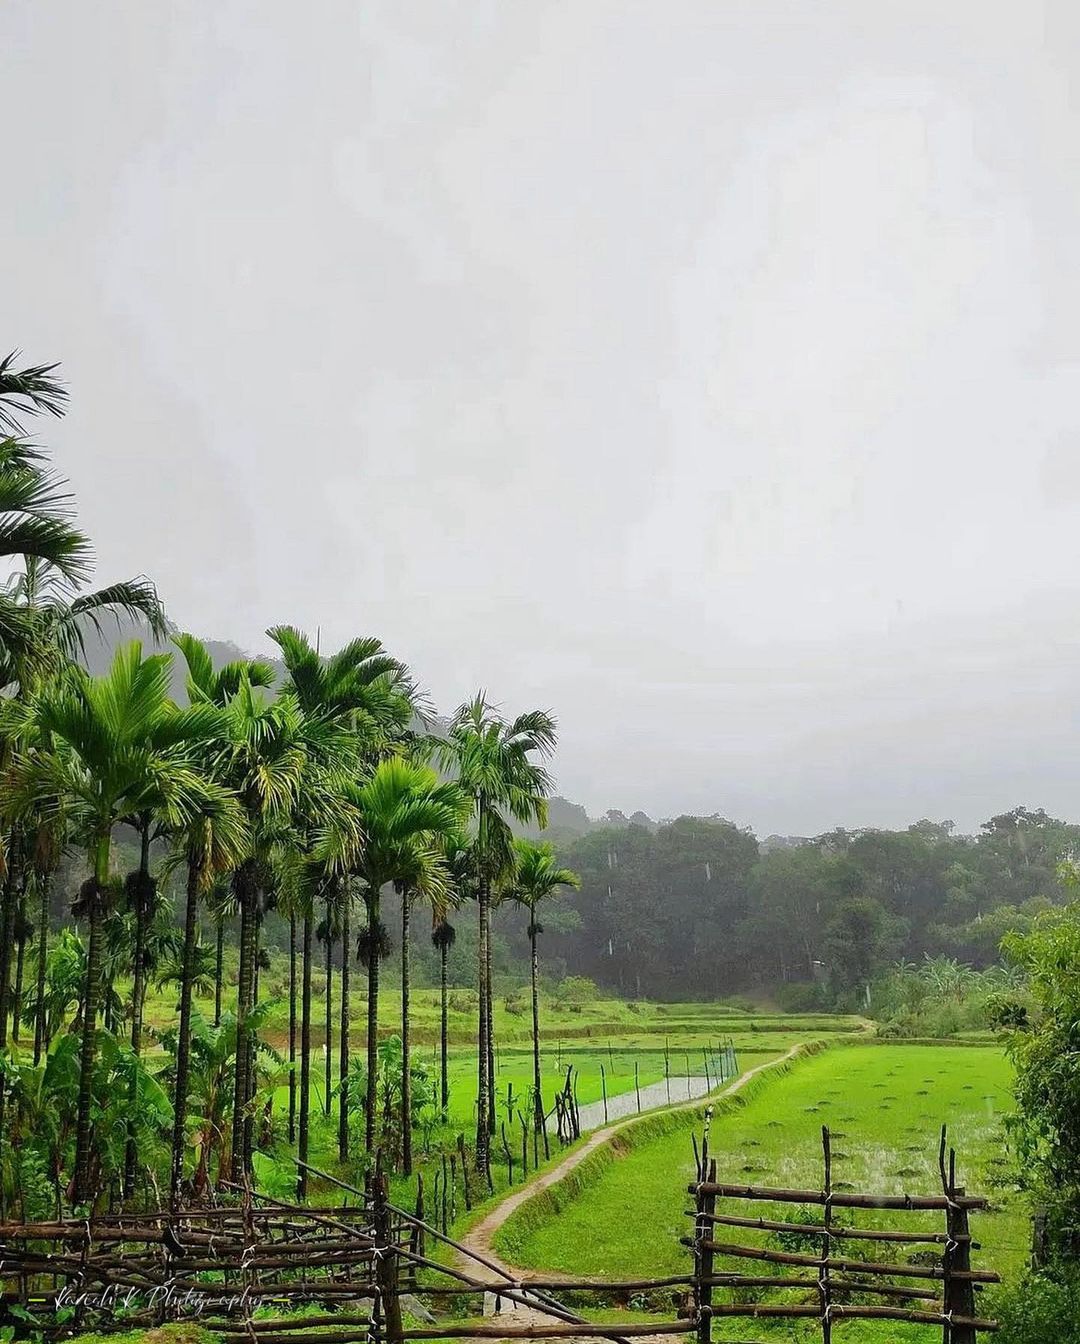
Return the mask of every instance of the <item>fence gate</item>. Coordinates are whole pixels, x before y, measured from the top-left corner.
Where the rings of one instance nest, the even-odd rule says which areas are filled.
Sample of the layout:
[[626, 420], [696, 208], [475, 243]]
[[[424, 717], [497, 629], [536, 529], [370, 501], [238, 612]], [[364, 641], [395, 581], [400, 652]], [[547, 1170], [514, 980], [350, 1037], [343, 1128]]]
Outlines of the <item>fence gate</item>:
[[[873, 1195], [834, 1187], [830, 1129], [822, 1127], [823, 1181], [821, 1190], [789, 1189], [720, 1183], [715, 1159], [709, 1159], [707, 1133], [697, 1160], [698, 1180], [687, 1188], [695, 1200], [693, 1236], [682, 1240], [693, 1249], [697, 1344], [710, 1344], [712, 1320], [718, 1317], [817, 1318], [824, 1344], [830, 1344], [833, 1324], [846, 1319], [882, 1320], [943, 1327], [943, 1344], [976, 1344], [978, 1333], [997, 1329], [997, 1323], [978, 1314], [975, 1295], [983, 1285], [1000, 1282], [997, 1273], [972, 1269], [969, 1211], [987, 1208], [987, 1200], [969, 1195], [956, 1181], [956, 1152], [946, 1149], [946, 1130], [942, 1129], [938, 1157], [942, 1193], [934, 1195]], [[851, 1225], [839, 1211], [876, 1209], [905, 1213], [940, 1212], [944, 1222], [939, 1231], [914, 1225], [907, 1231]], [[760, 1290], [798, 1290], [803, 1300], [751, 1300]], [[716, 1265], [718, 1260], [759, 1261], [762, 1273], [745, 1273]], [[752, 1242], [724, 1229], [768, 1233], [768, 1239]], [[741, 1202], [781, 1207], [755, 1217]], [[926, 1246], [919, 1258], [903, 1259], [903, 1246]], [[717, 1290], [730, 1290], [726, 1300], [717, 1301]]]

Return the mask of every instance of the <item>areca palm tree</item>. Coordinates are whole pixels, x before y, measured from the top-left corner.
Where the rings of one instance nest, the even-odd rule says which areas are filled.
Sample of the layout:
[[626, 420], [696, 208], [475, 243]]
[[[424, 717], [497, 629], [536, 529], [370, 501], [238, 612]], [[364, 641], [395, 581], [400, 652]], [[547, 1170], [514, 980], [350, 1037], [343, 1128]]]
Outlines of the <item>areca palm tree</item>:
[[347, 875], [342, 884], [341, 899], [341, 937], [342, 959], [340, 982], [340, 1009], [338, 1075], [339, 1081], [338, 1144], [339, 1160], [344, 1163], [349, 1158], [349, 1113], [348, 1084], [350, 1063], [349, 1040], [351, 1025], [351, 1006], [350, 999], [351, 977], [351, 918], [354, 893], [351, 881]]
[[[447, 922], [446, 911], [433, 911], [432, 941], [440, 954], [440, 1089], [441, 1107], [445, 1113], [449, 1103], [448, 1064], [448, 955], [456, 939], [456, 930]], [[447, 836], [443, 843], [443, 850], [454, 907], [458, 907], [476, 894], [476, 853], [472, 838], [462, 829]]]
[[456, 940], [456, 930], [445, 917], [434, 924], [431, 937], [440, 957], [440, 1102], [443, 1112], [447, 1111], [449, 1103], [448, 1062], [448, 960], [449, 952]]
[[104, 638], [108, 626], [120, 631], [126, 622], [141, 622], [158, 641], [165, 638], [171, 628], [154, 584], [142, 574], [92, 591], [75, 582], [54, 565], [34, 557], [26, 557], [23, 568], [4, 588], [3, 599], [9, 610], [17, 613], [24, 633], [21, 639], [8, 645], [0, 671], [6, 685], [16, 684], [23, 693], [55, 674], [68, 662], [82, 660], [86, 655], [88, 634]]
[[[100, 629], [104, 618], [113, 617], [118, 625], [124, 617], [142, 617], [155, 635], [161, 636], [167, 628], [166, 616], [152, 584], [141, 577], [93, 592], [82, 591], [81, 582], [90, 566], [88, 545], [74, 567], [62, 555], [22, 552], [23, 568], [0, 590], [0, 684], [26, 707], [41, 687], [61, 676], [71, 659], [85, 651], [84, 638], [87, 628]], [[8, 1002], [8, 964], [15, 902], [25, 894], [26, 866], [32, 863], [40, 878], [47, 878], [39, 863], [43, 852], [56, 856], [55, 844], [42, 845], [34, 831], [38, 828], [33, 818], [28, 818], [20, 834], [8, 836], [8, 849], [14, 857], [0, 894], [0, 1018]], [[37, 473], [39, 488], [32, 507], [47, 511], [51, 495], [61, 521], [65, 515], [67, 498], [39, 464], [13, 465], [0, 443], [0, 510], [15, 501], [3, 498], [5, 480], [18, 478], [25, 497], [34, 493], [30, 478]]]
[[335, 944], [340, 940], [341, 928], [340, 908], [342, 883], [328, 883], [324, 893], [324, 914], [315, 931], [316, 939], [324, 945], [326, 986], [325, 991], [324, 1066], [324, 1089], [323, 1110], [328, 1117], [331, 1113], [333, 1105], [332, 1092], [333, 970], [333, 955]]
[[111, 885], [110, 852], [112, 831], [119, 821], [151, 802], [164, 820], [179, 826], [191, 815], [203, 785], [186, 752], [208, 730], [205, 708], [164, 710], [168, 704], [170, 655], [143, 656], [140, 643], [134, 642], [118, 650], [109, 673], [97, 679], [75, 669], [42, 695], [38, 713], [48, 749], [30, 749], [15, 762], [14, 793], [20, 806], [47, 816], [66, 807], [89, 858], [90, 875], [82, 894], [89, 929], [80, 1057], [80, 1075], [74, 1188], [77, 1203], [91, 1199], [92, 1079], [95, 1059], [103, 928]]
[[[354, 639], [325, 659], [300, 630], [283, 624], [266, 632], [280, 648], [288, 674], [288, 685], [307, 721], [347, 732], [352, 736], [355, 772], [369, 769], [379, 756], [396, 748], [407, 732], [419, 698], [407, 669], [373, 637]], [[337, 875], [323, 879], [320, 888], [327, 907], [323, 926], [327, 950], [326, 1057], [326, 1110], [331, 1107], [332, 1037], [332, 939], [340, 932], [343, 950], [340, 995], [339, 1082], [339, 1154], [344, 1162], [348, 1153], [350, 988], [349, 953], [352, 890], [348, 882]], [[305, 922], [303, 937], [301, 1009], [301, 1096], [300, 1136], [301, 1160], [306, 1160], [309, 1100], [307, 1090], [310, 1067], [310, 989], [312, 938]], [[306, 1175], [302, 1167], [298, 1187], [301, 1195], [306, 1188]], [[309, 893], [308, 918], [313, 917]]]
[[[91, 560], [91, 549], [88, 539], [72, 522], [72, 501], [65, 482], [48, 467], [45, 452], [19, 438], [0, 438], [0, 557], [46, 563], [70, 583], [78, 584], [88, 576]], [[0, 633], [6, 641], [19, 636], [23, 629], [21, 614], [10, 598], [5, 600], [0, 616]]]
[[529, 918], [528, 930], [530, 945], [534, 1085], [534, 1121], [537, 1134], [542, 1131], [544, 1124], [540, 1056], [538, 989], [538, 935], [544, 931], [538, 920], [538, 907], [558, 894], [560, 888], [580, 888], [580, 879], [575, 872], [559, 865], [552, 845], [519, 838], [514, 841], [514, 867], [507, 895], [527, 911]]
[[474, 817], [479, 921], [478, 960], [479, 1015], [478, 1032], [478, 1089], [476, 1147], [478, 1168], [488, 1177], [490, 1169], [490, 1134], [494, 1121], [493, 1089], [490, 913], [493, 884], [512, 866], [511, 820], [546, 825], [546, 798], [552, 784], [542, 762], [552, 755], [556, 740], [555, 720], [546, 712], [537, 710], [522, 714], [509, 723], [500, 716], [481, 693], [455, 713], [438, 753], [445, 764], [454, 770], [460, 787], [470, 801]]
[[[399, 880], [394, 884], [401, 901], [401, 1086], [403, 1125], [402, 1130], [402, 1171], [405, 1176], [412, 1175], [412, 1144], [411, 1125], [408, 1118], [411, 1114], [411, 1021], [410, 1016], [411, 968], [411, 947], [410, 928], [413, 903], [426, 899], [431, 908], [434, 926], [444, 925], [448, 910], [457, 903], [457, 892], [451, 880], [451, 874], [447, 866], [446, 881], [426, 891], [416, 886], [411, 879]], [[448, 847], [445, 841], [439, 846], [441, 862], [446, 866]]]
[[[364, 840], [354, 871], [361, 885], [367, 910], [368, 1022], [365, 1145], [369, 1154], [374, 1151], [378, 1071], [378, 1030], [380, 903], [381, 889], [389, 883], [402, 883], [435, 904], [447, 900], [446, 870], [438, 841], [461, 825], [462, 797], [457, 785], [441, 782], [433, 770], [401, 758], [389, 758], [380, 762], [366, 781], [356, 790], [355, 799], [362, 821]], [[403, 1129], [407, 1131], [410, 1124], [407, 1095], [403, 1100]]]
[[[183, 1175], [191, 1052], [191, 1019], [198, 936], [198, 900], [210, 890], [218, 874], [234, 870], [246, 855], [249, 840], [246, 819], [237, 799], [231, 792], [211, 780], [203, 790], [197, 808], [175, 837], [187, 871], [174, 1100], [174, 1114], [170, 1178], [170, 1201], [173, 1208], [179, 1205]], [[208, 744], [214, 739], [208, 734], [205, 740]]]
[[188, 666], [188, 695], [192, 703], [224, 711], [223, 745], [218, 760], [218, 781], [235, 795], [246, 816], [250, 841], [249, 851], [233, 871], [232, 885], [240, 917], [240, 960], [236, 1021], [237, 1039], [233, 1109], [232, 1172], [235, 1179], [250, 1169], [252, 1135], [249, 1110], [254, 1050], [248, 1020], [253, 1009], [260, 861], [264, 862], [275, 837], [290, 822], [302, 789], [306, 756], [301, 717], [294, 701], [284, 695], [271, 699], [260, 692], [274, 681], [273, 669], [263, 661], [237, 663], [215, 670], [205, 645], [186, 633], [175, 638]]

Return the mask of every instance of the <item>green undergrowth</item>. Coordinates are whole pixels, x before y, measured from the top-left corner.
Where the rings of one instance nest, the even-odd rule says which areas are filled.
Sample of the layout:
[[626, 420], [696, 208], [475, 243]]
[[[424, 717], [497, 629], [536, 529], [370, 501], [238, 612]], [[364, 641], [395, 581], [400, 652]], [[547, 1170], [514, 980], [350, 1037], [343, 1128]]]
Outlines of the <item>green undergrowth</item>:
[[135, 1329], [129, 1331], [104, 1333], [92, 1332], [81, 1333], [70, 1338], [69, 1344], [212, 1344], [221, 1338], [197, 1323], [188, 1321], [169, 1324], [147, 1330]]

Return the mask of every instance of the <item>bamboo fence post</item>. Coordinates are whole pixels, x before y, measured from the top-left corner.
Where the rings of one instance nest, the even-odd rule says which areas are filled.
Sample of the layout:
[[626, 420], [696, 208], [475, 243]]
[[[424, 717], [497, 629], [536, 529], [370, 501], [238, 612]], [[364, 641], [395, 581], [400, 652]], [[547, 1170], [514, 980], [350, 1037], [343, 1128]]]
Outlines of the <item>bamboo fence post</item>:
[[[948, 1272], [943, 1291], [944, 1311], [947, 1317], [959, 1316], [970, 1319], [976, 1316], [974, 1285], [969, 1276], [971, 1242], [967, 1209], [951, 1201], [965, 1194], [965, 1188], [955, 1185], [955, 1150], [949, 1150], [948, 1194], [951, 1202], [946, 1212], [946, 1229], [949, 1240], [946, 1244], [943, 1260]], [[954, 1324], [951, 1320], [943, 1329], [944, 1344], [977, 1344], [976, 1328], [966, 1324]]]
[[[695, 1302], [697, 1344], [711, 1344], [712, 1280], [714, 1276], [714, 1256], [711, 1246], [711, 1218], [716, 1208], [716, 1195], [708, 1190], [699, 1189], [696, 1199], [696, 1240], [694, 1296]], [[708, 1178], [713, 1184], [716, 1180], [716, 1164], [714, 1158], [708, 1167]], [[704, 1162], [701, 1169], [705, 1175]]]
[[374, 1258], [374, 1266], [378, 1296], [375, 1300], [382, 1308], [387, 1344], [401, 1344], [403, 1330], [399, 1297], [397, 1255], [393, 1242], [391, 1215], [388, 1199], [388, 1184], [386, 1174], [378, 1173], [374, 1182], [373, 1223], [376, 1244]]
[[415, 1215], [417, 1222], [416, 1235], [414, 1248], [417, 1254], [426, 1255], [424, 1186], [423, 1172], [418, 1170], [417, 1175], [417, 1196], [415, 1210]]
[[821, 1267], [819, 1271], [819, 1291], [821, 1307], [821, 1324], [823, 1344], [831, 1344], [832, 1335], [831, 1324], [831, 1289], [829, 1263], [832, 1234], [832, 1169], [831, 1138], [829, 1128], [823, 1124], [821, 1132], [824, 1163], [824, 1179], [823, 1192], [825, 1196], [823, 1211], [824, 1232], [821, 1255]]
[[608, 1110], [605, 1069], [602, 1061], [600, 1067], [604, 1120], [605, 1126], [608, 1122]]
[[517, 1113], [522, 1129], [522, 1167], [523, 1181], [528, 1175], [528, 1127], [527, 1120], [523, 1112], [519, 1109]]
[[704, 1047], [702, 1052], [705, 1071], [706, 1085], [706, 1091], [712, 1091], [711, 1086], [708, 1053]]
[[671, 1099], [669, 1057], [666, 1045], [665, 1043], [664, 1064], [664, 1071], [666, 1094], [667, 1103], [670, 1105]]
[[465, 1205], [467, 1213], [472, 1210], [472, 1202], [467, 1167], [464, 1134], [460, 1133], [457, 1138], [457, 1149], [460, 1158]]
[[641, 1113], [641, 1101], [639, 1079], [639, 1064], [635, 1058], [634, 1069], [635, 1088], [637, 1103], [637, 1112]]
[[691, 1070], [688, 1052], [684, 1057], [686, 1073], [686, 1080], [687, 1100], [691, 1099]]
[[513, 1156], [507, 1138], [505, 1122], [500, 1122], [500, 1129], [502, 1145], [507, 1164], [508, 1178], [508, 1185], [512, 1186], [514, 1182], [513, 1175]]

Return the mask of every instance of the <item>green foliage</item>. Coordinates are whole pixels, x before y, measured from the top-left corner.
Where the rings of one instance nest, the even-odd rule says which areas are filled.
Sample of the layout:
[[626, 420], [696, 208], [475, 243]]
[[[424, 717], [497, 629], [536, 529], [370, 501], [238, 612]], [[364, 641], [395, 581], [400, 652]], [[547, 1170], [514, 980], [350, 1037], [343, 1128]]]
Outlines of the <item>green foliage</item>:
[[568, 975], [556, 986], [555, 997], [556, 1002], [560, 1004], [581, 1004], [596, 1001], [598, 994], [596, 983], [586, 976]]
[[993, 1298], [992, 1307], [1000, 1322], [1000, 1331], [995, 1337], [999, 1344], [1080, 1344], [1080, 1272], [1075, 1269], [1055, 1276], [1043, 1273], [1029, 1273], [1015, 1284], [1000, 1290]]
[[822, 1012], [830, 1006], [830, 998], [823, 984], [815, 981], [807, 982], [786, 982], [776, 987], [774, 994], [778, 1006], [786, 1012], [797, 1013]]
[[1017, 1115], [1013, 1130], [1024, 1184], [1048, 1211], [1050, 1240], [1062, 1252], [1074, 1253], [1080, 1241], [1080, 1074], [1080, 904], [1061, 911], [1048, 912], [1037, 918], [1029, 933], [1008, 935], [1003, 945], [1009, 957], [1027, 973], [1035, 1009], [1031, 1019], [1008, 1035], [1008, 1049], [1017, 1071], [1016, 1089]]
[[943, 1038], [966, 1032], [986, 1031], [1019, 1024], [1026, 1020], [1029, 998], [1025, 973], [1019, 966], [992, 966], [980, 972], [949, 957], [927, 957], [918, 965], [900, 961], [873, 986], [872, 1013], [879, 1023], [878, 1034], [886, 1038]]

